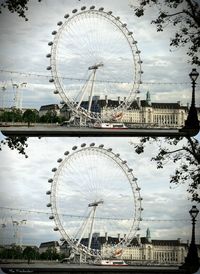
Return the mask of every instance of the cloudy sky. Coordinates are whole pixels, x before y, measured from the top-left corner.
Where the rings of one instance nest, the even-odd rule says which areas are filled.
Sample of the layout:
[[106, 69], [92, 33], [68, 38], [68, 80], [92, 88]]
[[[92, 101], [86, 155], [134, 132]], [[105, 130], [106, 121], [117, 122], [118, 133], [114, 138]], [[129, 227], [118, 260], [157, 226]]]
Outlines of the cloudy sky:
[[[144, 220], [141, 224], [141, 236], [145, 236], [145, 231], [149, 226], [153, 239], [174, 239], [181, 238], [185, 241], [190, 239], [191, 228], [188, 211], [192, 205], [188, 198], [185, 186], [174, 187], [170, 188], [169, 179], [175, 167], [169, 163], [165, 169], [156, 171], [156, 167], [150, 160], [156, 150], [156, 146], [149, 146], [145, 154], [139, 156], [135, 154], [130, 142], [137, 142], [137, 139], [125, 138], [40, 138], [29, 138], [27, 152], [30, 157], [26, 159], [15, 151], [4, 148], [0, 155], [1, 179], [0, 200], [1, 224], [6, 224], [6, 227], [1, 226], [1, 242], [10, 243], [14, 241], [14, 235], [19, 234], [15, 238], [19, 239], [21, 234], [23, 243], [32, 244], [38, 244], [44, 241], [56, 240], [60, 238], [59, 233], [53, 231], [54, 224], [48, 218], [50, 212], [46, 206], [49, 197], [45, 194], [49, 189], [48, 178], [52, 176], [51, 169], [57, 165], [57, 159], [61, 157], [66, 150], [70, 150], [75, 145], [79, 145], [84, 142], [88, 144], [94, 142], [98, 145], [102, 143], [107, 147], [112, 147], [115, 152], [120, 154], [122, 159], [126, 159], [138, 179], [138, 183], [141, 188], [141, 194], [143, 198]], [[150, 12], [146, 17], [141, 19], [135, 18], [132, 11], [128, 5], [131, 1], [108, 1], [87, 1], [83, 0], [79, 1], [74, 0], [64, 1], [43, 0], [40, 4], [32, 0], [27, 14], [29, 21], [27, 22], [15, 15], [11, 15], [4, 11], [0, 17], [1, 34], [0, 39], [1, 48], [0, 55], [0, 79], [1, 85], [5, 85], [7, 92], [4, 96], [3, 104], [13, 105], [14, 92], [11, 86], [11, 82], [19, 84], [27, 82], [26, 87], [22, 87], [23, 97], [23, 107], [34, 107], [39, 108], [42, 104], [57, 103], [61, 100], [53, 94], [54, 86], [48, 82], [49, 78], [40, 76], [30, 76], [4, 72], [11, 71], [50, 76], [46, 69], [50, 62], [45, 56], [49, 51], [48, 42], [52, 40], [51, 32], [57, 28], [57, 22], [63, 19], [63, 15], [70, 12], [75, 8], [79, 9], [83, 5], [89, 6], [93, 5], [102, 6], [107, 10], [112, 10], [114, 14], [120, 16], [122, 22], [126, 22], [130, 31], [132, 31], [140, 49], [143, 62], [142, 68], [144, 72], [143, 79], [144, 83], [141, 87], [141, 98], [144, 98], [148, 89], [152, 95], [152, 101], [175, 102], [180, 100], [185, 104], [190, 101], [191, 89], [188, 75], [192, 68], [187, 62], [184, 50], [180, 49], [170, 52], [169, 45], [170, 29], [163, 33], [157, 33], [154, 27], [149, 24], [149, 20], [152, 16]], [[12, 226], [12, 220], [20, 222], [26, 218], [27, 222], [17, 227]], [[197, 105], [200, 101], [199, 92], [197, 98]], [[196, 239], [200, 244], [200, 233]]]

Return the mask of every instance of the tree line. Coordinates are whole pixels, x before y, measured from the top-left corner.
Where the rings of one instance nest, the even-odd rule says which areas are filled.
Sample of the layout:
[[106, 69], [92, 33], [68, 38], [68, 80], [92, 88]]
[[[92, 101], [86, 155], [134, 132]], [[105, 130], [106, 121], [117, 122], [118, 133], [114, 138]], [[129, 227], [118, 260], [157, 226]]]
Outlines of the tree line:
[[12, 111], [5, 111], [0, 114], [0, 122], [22, 122], [27, 123], [28, 127], [29, 125], [30, 127], [31, 123], [60, 123], [64, 121], [66, 119], [63, 117], [58, 116], [56, 112], [51, 110], [52, 111], [47, 111], [44, 115], [40, 116], [38, 111], [29, 109], [25, 110], [25, 112], [23, 112], [19, 109], [12, 109]]
[[40, 253], [37, 247], [34, 247], [28, 246], [23, 249], [22, 247], [17, 245], [13, 245], [12, 247], [7, 247], [9, 248], [4, 247], [4, 248], [0, 250], [0, 260], [8, 260], [8, 259], [12, 260], [16, 259], [21, 260], [27, 260], [28, 263], [32, 262], [30, 261], [33, 260], [61, 260], [66, 257], [65, 256], [63, 253], [58, 253], [56, 249], [56, 248], [49, 247], [45, 252]]

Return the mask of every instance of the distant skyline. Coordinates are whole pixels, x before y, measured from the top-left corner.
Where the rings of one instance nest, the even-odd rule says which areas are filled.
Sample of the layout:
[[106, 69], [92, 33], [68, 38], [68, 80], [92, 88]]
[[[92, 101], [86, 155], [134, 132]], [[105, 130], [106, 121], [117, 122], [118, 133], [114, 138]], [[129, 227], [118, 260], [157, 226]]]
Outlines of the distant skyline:
[[[68, 137], [64, 138], [29, 138], [27, 151], [28, 159], [5, 146], [0, 153], [1, 182], [0, 195], [0, 224], [7, 223], [7, 231], [1, 226], [0, 231], [6, 241], [13, 242], [14, 231], [11, 222], [11, 215], [14, 220], [27, 220], [26, 224], [21, 225], [22, 240], [23, 244], [38, 244], [42, 242], [61, 239], [59, 233], [53, 231], [54, 223], [48, 219], [48, 214], [38, 213], [31, 213], [22, 211], [2, 210], [1, 207], [6, 207], [41, 212], [50, 212], [46, 206], [48, 199], [46, 192], [49, 188], [48, 179], [51, 175], [51, 170], [57, 163], [57, 159], [61, 157], [66, 150], [70, 150], [74, 146], [85, 142], [89, 144], [93, 142], [99, 144], [103, 143], [107, 147], [112, 147], [115, 152], [120, 154], [122, 158], [128, 161], [129, 166], [133, 168], [134, 174], [138, 179], [138, 183], [141, 188], [141, 194], [143, 198], [143, 212], [140, 235], [144, 236], [148, 227], [150, 228], [152, 239], [175, 239], [180, 238], [184, 241], [191, 240], [191, 220], [188, 212], [194, 203], [188, 200], [187, 185], [174, 186], [169, 183], [171, 175], [176, 167], [173, 163], [168, 163], [164, 169], [158, 171], [155, 164], [150, 160], [156, 153], [156, 145], [149, 146], [146, 152], [141, 155], [135, 154], [130, 142], [138, 142], [138, 138], [74, 138]], [[119, 15], [122, 21], [126, 22], [138, 42], [138, 47], [141, 51], [141, 58], [143, 62], [142, 68], [144, 72], [143, 81], [150, 83], [141, 85], [140, 99], [145, 99], [146, 92], [150, 91], [153, 102], [180, 102], [185, 105], [191, 102], [191, 85], [189, 77], [192, 67], [187, 61], [184, 49], [170, 51], [169, 45], [170, 33], [170, 28], [162, 33], [157, 33], [154, 26], [150, 24], [151, 13], [140, 19], [136, 18], [128, 5], [130, 1], [112, 0], [102, 0], [100, 5], [98, 0], [73, 0], [63, 1], [44, 0], [40, 3], [31, 0], [27, 15], [30, 20], [26, 22], [21, 18], [4, 10], [0, 16], [1, 35], [0, 40], [0, 70], [6, 70], [50, 76], [46, 69], [50, 62], [45, 56], [49, 51], [48, 43], [52, 38], [51, 33], [57, 26], [57, 22], [63, 19], [64, 14], [84, 5], [89, 6], [94, 5], [98, 7], [104, 6], [106, 10], [112, 10], [114, 14]], [[11, 95], [10, 106], [14, 96], [11, 85], [11, 78], [14, 84], [27, 82], [27, 86], [23, 88], [23, 99], [22, 106], [38, 108], [42, 105], [60, 103], [59, 95], [53, 95], [54, 85], [48, 82], [48, 77], [30, 76], [0, 72], [0, 83], [7, 85], [7, 90]], [[200, 228], [199, 215], [196, 230], [196, 241], [200, 244]], [[199, 84], [198, 84], [196, 97], [197, 107], [200, 103]], [[5, 138], [1, 133], [1, 139]], [[196, 138], [200, 140], [199, 134]]]

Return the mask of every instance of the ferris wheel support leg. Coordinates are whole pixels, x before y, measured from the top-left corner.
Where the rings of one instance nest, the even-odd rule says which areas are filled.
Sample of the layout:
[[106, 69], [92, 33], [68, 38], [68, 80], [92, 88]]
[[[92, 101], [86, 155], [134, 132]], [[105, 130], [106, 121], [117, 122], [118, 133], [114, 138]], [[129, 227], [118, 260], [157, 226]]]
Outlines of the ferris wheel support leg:
[[89, 238], [88, 247], [90, 250], [92, 239], [94, 225], [94, 221], [96, 210], [96, 206], [94, 206], [93, 211], [93, 213], [91, 225], [90, 234]]
[[82, 239], [88, 224], [92, 214], [92, 209], [89, 214], [86, 222], [83, 228], [83, 230], [79, 239], [76, 245], [78, 246], [80, 243]]
[[88, 79], [82, 89], [82, 95], [78, 104], [76, 107], [77, 110], [80, 106], [84, 98], [87, 88], [89, 81], [90, 83], [90, 77], [91, 79], [92, 75], [91, 73]]
[[94, 69], [94, 71], [93, 76], [91, 89], [89, 99], [88, 111], [90, 112], [92, 103], [92, 99], [93, 95], [94, 84], [96, 72], [97, 69]]

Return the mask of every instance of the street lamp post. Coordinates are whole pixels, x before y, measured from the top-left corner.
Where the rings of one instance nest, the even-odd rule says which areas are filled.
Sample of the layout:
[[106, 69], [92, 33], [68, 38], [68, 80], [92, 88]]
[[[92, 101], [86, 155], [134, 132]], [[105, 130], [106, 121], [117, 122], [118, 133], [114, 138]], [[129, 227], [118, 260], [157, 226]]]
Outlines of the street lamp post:
[[199, 122], [197, 112], [197, 110], [195, 106], [195, 93], [196, 81], [199, 75], [199, 73], [195, 70], [197, 69], [192, 69], [192, 71], [189, 75], [191, 80], [192, 86], [192, 99], [190, 108], [188, 114], [187, 121], [186, 119], [184, 129], [190, 129], [199, 130]]
[[186, 271], [186, 273], [194, 273], [198, 270], [200, 266], [200, 262], [199, 261], [197, 247], [195, 243], [195, 228], [196, 218], [199, 212], [199, 210], [195, 207], [197, 206], [192, 206], [192, 208], [189, 212], [191, 216], [192, 220], [192, 236], [190, 245], [188, 251], [187, 257], [185, 259], [185, 263], [179, 268], [187, 270]]

